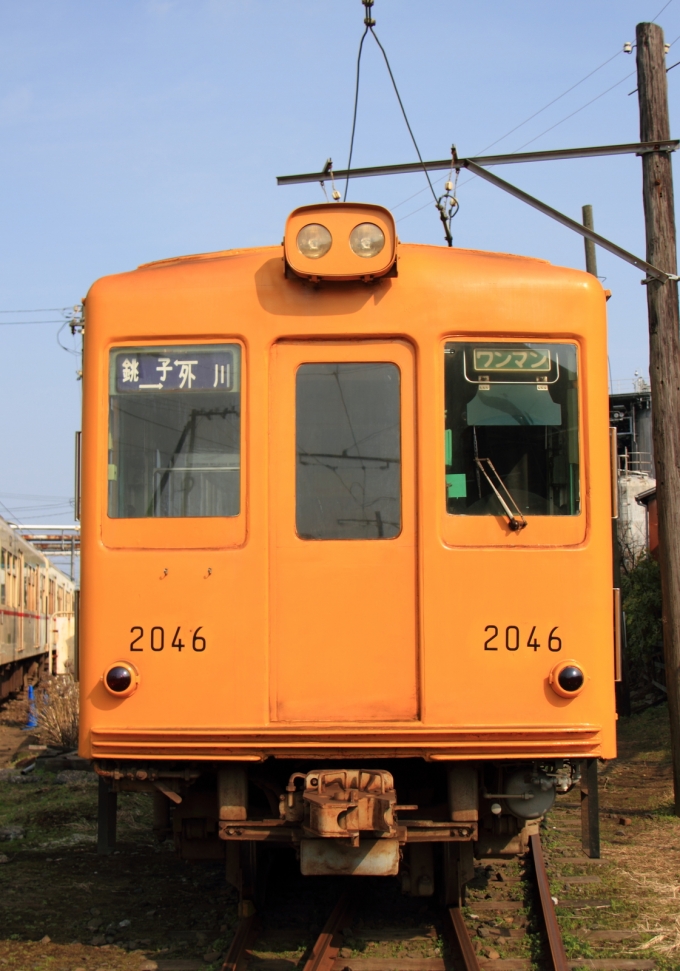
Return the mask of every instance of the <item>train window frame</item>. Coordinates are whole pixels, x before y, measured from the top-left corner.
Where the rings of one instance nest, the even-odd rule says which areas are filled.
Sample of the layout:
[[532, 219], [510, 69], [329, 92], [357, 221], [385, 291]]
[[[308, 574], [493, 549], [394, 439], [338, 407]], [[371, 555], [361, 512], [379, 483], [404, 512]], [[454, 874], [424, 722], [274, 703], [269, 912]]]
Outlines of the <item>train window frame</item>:
[[[105, 547], [115, 549], [148, 549], [152, 550], [201, 549], [210, 550], [237, 548], [245, 545], [247, 534], [247, 474], [248, 452], [247, 432], [248, 426], [248, 365], [246, 344], [239, 337], [221, 334], [208, 337], [187, 336], [183, 338], [159, 336], [141, 338], [133, 337], [112, 340], [102, 345], [99, 358], [98, 376], [102, 383], [98, 397], [103, 403], [97, 430], [98, 445], [96, 449], [97, 513], [101, 526], [101, 538]], [[162, 347], [181, 349], [187, 347], [211, 346], [237, 345], [240, 350], [240, 433], [239, 512], [232, 516], [192, 516], [116, 518], [109, 515], [108, 502], [110, 362], [112, 354], [133, 347], [141, 350]], [[84, 466], [84, 472], [92, 482], [93, 468]]]
[[444, 477], [446, 456], [445, 417], [438, 427], [438, 442], [436, 450], [441, 537], [448, 547], [509, 548], [565, 547], [582, 545], [586, 541], [588, 526], [588, 499], [586, 466], [588, 415], [586, 387], [589, 380], [585, 366], [584, 339], [579, 335], [555, 335], [537, 334], [527, 327], [526, 331], [515, 330], [501, 334], [460, 332], [443, 337], [438, 348], [438, 400], [441, 405], [440, 416], [444, 416], [446, 405], [445, 372], [446, 348], [448, 344], [536, 344], [569, 345], [575, 348], [577, 373], [578, 447], [578, 480], [581, 499], [579, 512], [568, 515], [526, 515], [527, 528], [511, 529], [508, 517], [499, 515], [456, 515], [448, 512]]
[[[323, 542], [392, 541], [400, 537], [403, 527], [402, 499], [402, 370], [398, 363], [391, 361], [353, 360], [328, 360], [300, 363], [295, 370], [295, 424], [296, 472], [295, 495], [295, 530], [298, 537], [305, 542]], [[383, 403], [390, 407], [396, 406], [397, 444], [396, 450], [399, 454], [396, 464], [396, 497], [381, 497], [385, 502], [396, 501], [398, 509], [398, 523], [386, 522], [387, 527], [396, 527], [384, 536], [380, 512], [376, 516], [376, 534], [359, 526], [357, 520], [346, 519], [348, 534], [330, 531], [328, 509], [324, 510], [316, 525], [317, 532], [303, 532], [303, 522], [311, 530], [313, 525], [309, 506], [323, 505], [323, 493], [313, 494], [316, 502], [304, 501], [303, 496], [311, 484], [310, 478], [301, 473], [301, 457], [300, 440], [303, 416], [307, 414], [303, 411], [301, 397], [305, 393], [300, 379], [309, 376], [305, 369], [327, 367], [357, 369], [392, 368], [396, 377], [395, 385], [396, 401], [388, 402], [386, 398]], [[365, 457], [366, 462], [377, 462], [381, 471], [394, 463], [390, 458], [377, 460]], [[357, 442], [345, 450], [337, 458], [345, 457], [352, 448], [360, 449]], [[353, 488], [345, 482], [346, 490], [352, 495]], [[337, 436], [339, 430], [335, 426], [330, 437]], [[341, 393], [342, 405], [347, 409], [342, 391]], [[326, 497], [332, 506], [335, 497]], [[360, 451], [358, 456], [348, 456], [353, 459], [361, 457]], [[338, 476], [341, 471], [335, 470]]]

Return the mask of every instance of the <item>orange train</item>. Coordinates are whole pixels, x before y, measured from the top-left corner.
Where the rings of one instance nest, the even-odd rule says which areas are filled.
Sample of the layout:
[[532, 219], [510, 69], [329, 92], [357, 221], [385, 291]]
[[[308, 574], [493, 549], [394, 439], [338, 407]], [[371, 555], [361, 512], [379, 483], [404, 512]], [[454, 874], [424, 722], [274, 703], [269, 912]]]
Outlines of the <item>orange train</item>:
[[187, 859], [223, 857], [247, 909], [256, 891], [258, 862], [267, 846], [294, 849], [304, 873], [400, 874], [406, 893], [429, 895], [441, 873], [450, 899], [469, 876], [472, 857], [517, 852], [558, 794], [572, 788], [585, 761], [615, 756], [616, 598], [612, 578], [612, 477], [608, 424], [605, 293], [593, 275], [513, 255], [399, 243], [391, 214], [380, 206], [342, 203], [301, 207], [288, 218], [283, 245], [162, 260], [95, 282], [86, 299], [82, 483], [81, 754], [92, 759], [108, 791], [139, 790], [154, 793], [156, 829], [170, 833]]

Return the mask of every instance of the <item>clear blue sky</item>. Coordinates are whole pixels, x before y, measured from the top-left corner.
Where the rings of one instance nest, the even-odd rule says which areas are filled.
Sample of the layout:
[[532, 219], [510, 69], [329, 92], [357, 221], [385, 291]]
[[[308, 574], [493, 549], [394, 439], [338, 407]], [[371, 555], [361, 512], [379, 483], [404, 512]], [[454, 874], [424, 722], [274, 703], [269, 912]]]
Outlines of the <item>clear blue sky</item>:
[[[355, 64], [364, 11], [357, 0], [88, 0], [0, 0], [0, 311], [66, 307], [79, 301], [96, 278], [154, 259], [185, 253], [279, 242], [288, 210], [321, 197], [318, 185], [276, 188], [275, 175], [319, 169], [330, 156], [338, 167], [346, 165], [353, 101]], [[567, 3], [488, 0], [464, 3], [447, 0], [376, 0], [377, 33], [387, 51], [424, 158], [445, 158], [453, 141], [461, 155], [477, 154], [606, 61], [613, 59], [560, 100], [494, 146], [494, 151], [516, 151], [529, 142], [536, 149], [636, 141], [639, 134], [635, 76], [635, 56], [622, 53], [623, 42], [635, 40], [635, 23], [656, 17], [665, 0], [571, 0]], [[0, 513], [35, 522], [72, 522], [73, 433], [80, 425], [80, 385], [76, 380], [77, 358], [57, 346], [55, 324], [0, 327], [2, 390]], [[644, 257], [640, 162], [635, 156], [505, 167], [497, 173], [579, 220], [583, 203], [594, 204], [596, 230]], [[535, 255], [563, 265], [584, 266], [582, 239], [481, 181], [461, 176], [460, 213], [454, 223], [455, 245]], [[376, 45], [366, 44], [354, 163], [368, 165], [414, 160], [414, 154]], [[639, 271], [598, 250], [599, 270], [610, 290], [610, 360], [614, 380], [647, 372], [646, 302]], [[402, 240], [441, 244], [441, 227], [425, 192], [423, 175], [352, 182], [349, 199], [378, 202], [393, 208]], [[672, 0], [658, 18], [670, 43], [680, 35], [680, 0]], [[680, 67], [668, 74], [673, 134], [679, 135]], [[26, 319], [55, 320], [61, 316], [52, 310]], [[669, 65], [680, 59], [680, 40], [668, 54]], [[576, 110], [621, 80], [617, 86], [581, 111]], [[25, 318], [2, 312], [0, 324]], [[61, 340], [74, 347], [66, 330]]]

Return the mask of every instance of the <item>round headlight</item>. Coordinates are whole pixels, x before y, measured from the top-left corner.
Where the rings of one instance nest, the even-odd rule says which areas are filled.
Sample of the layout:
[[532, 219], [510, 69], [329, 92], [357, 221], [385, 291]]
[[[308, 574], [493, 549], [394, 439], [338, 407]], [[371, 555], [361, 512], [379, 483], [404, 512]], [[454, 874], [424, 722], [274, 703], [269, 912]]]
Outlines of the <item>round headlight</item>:
[[572, 665], [565, 667], [559, 672], [557, 680], [561, 688], [566, 692], [572, 693], [577, 691], [583, 686], [584, 680], [584, 674], [577, 666]]
[[349, 240], [351, 250], [358, 256], [365, 258], [369, 258], [377, 256], [382, 250], [385, 244], [385, 236], [382, 230], [376, 225], [372, 223], [361, 223], [352, 230]]
[[322, 257], [330, 250], [332, 243], [332, 237], [328, 229], [324, 225], [312, 223], [305, 226], [300, 230], [297, 236], [297, 245], [298, 249], [303, 256], [312, 259], [318, 259]]

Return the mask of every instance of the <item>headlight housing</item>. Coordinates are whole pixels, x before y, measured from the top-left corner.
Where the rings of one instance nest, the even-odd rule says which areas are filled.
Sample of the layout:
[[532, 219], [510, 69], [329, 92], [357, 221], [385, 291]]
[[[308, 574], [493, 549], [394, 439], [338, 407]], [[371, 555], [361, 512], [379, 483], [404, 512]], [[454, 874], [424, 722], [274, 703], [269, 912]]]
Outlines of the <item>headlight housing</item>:
[[369, 204], [337, 202], [303, 206], [293, 211], [288, 218], [283, 240], [285, 274], [289, 279], [300, 278], [313, 282], [330, 281], [336, 282], [360, 280], [367, 283], [387, 275], [396, 275], [397, 251], [396, 227], [391, 213], [383, 207]]
[[123, 698], [132, 694], [136, 689], [139, 683], [139, 674], [136, 668], [130, 663], [126, 661], [118, 661], [108, 667], [103, 674], [102, 679], [105, 688], [111, 695], [117, 698]]
[[582, 692], [586, 684], [587, 677], [581, 664], [574, 660], [568, 659], [560, 662], [551, 670], [548, 681], [554, 692], [563, 698], [574, 698]]

